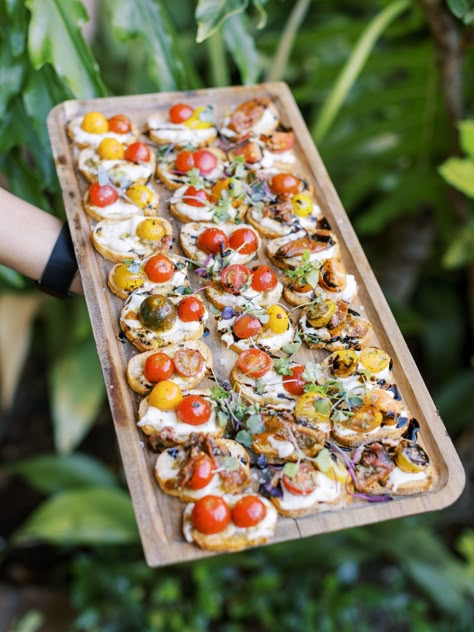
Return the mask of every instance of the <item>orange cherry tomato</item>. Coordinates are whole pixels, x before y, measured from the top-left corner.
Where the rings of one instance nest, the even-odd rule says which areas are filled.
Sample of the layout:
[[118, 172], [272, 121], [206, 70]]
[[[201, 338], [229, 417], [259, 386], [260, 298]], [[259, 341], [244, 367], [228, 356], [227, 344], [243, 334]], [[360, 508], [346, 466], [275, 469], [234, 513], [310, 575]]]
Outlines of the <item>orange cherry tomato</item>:
[[182, 200], [185, 204], [196, 207], [203, 207], [207, 206], [211, 199], [209, 194], [205, 191], [201, 189], [198, 189], [193, 186], [189, 186], [186, 190], [182, 198]]
[[291, 477], [286, 474], [281, 475], [283, 484], [290, 493], [297, 495], [301, 495], [305, 496], [310, 494], [316, 489], [316, 471], [309, 463], [300, 463], [294, 476]]
[[229, 239], [229, 246], [234, 250], [239, 250], [240, 253], [245, 255], [250, 254], [256, 251], [258, 247], [258, 240], [257, 236], [253, 230], [246, 228], [239, 228], [232, 233]]
[[302, 187], [302, 183], [300, 179], [290, 174], [286, 173], [278, 173], [272, 177], [270, 184], [272, 191], [278, 195], [283, 194], [294, 194], [299, 193]]
[[237, 527], [244, 528], [248, 528], [256, 525], [262, 521], [266, 516], [267, 510], [263, 502], [257, 496], [249, 495], [242, 498], [235, 504], [231, 512], [232, 520]]
[[194, 157], [192, 152], [187, 150], [183, 150], [177, 154], [175, 162], [176, 169], [181, 172], [187, 172], [194, 168], [195, 164]]
[[261, 147], [254, 141], [251, 141], [237, 147], [233, 152], [235, 155], [244, 157], [246, 163], [250, 164], [254, 164], [262, 160], [263, 154]]
[[212, 172], [217, 166], [217, 159], [214, 154], [207, 150], [198, 150], [193, 153], [194, 164], [199, 170], [201, 174], [206, 175]]
[[158, 254], [151, 257], [147, 262], [144, 267], [145, 272], [150, 280], [156, 283], [165, 283], [173, 278], [175, 271], [174, 263], [167, 257], [161, 254]]
[[257, 317], [250, 314], [244, 314], [236, 319], [233, 325], [233, 331], [236, 337], [240, 339], [247, 339], [255, 336], [259, 334], [262, 329], [262, 325]]
[[124, 156], [126, 160], [137, 163], [142, 162], [149, 162], [150, 158], [150, 151], [147, 145], [141, 142], [135, 142], [128, 146], [125, 150]]
[[207, 455], [204, 454], [198, 457], [194, 465], [193, 473], [190, 479], [187, 483], [186, 486], [194, 490], [200, 490], [207, 486], [213, 477], [215, 466], [213, 460]]
[[267, 292], [273, 290], [276, 286], [278, 282], [278, 279], [274, 271], [270, 268], [266, 266], [258, 266], [252, 270], [252, 276], [251, 287], [255, 290], [259, 292]]
[[250, 270], [246, 266], [239, 264], [230, 264], [223, 269], [221, 273], [221, 284], [225, 290], [233, 294], [239, 294], [240, 290], [245, 286], [249, 279], [251, 274]]
[[89, 191], [89, 199], [91, 204], [101, 208], [106, 207], [116, 202], [119, 196], [116, 190], [113, 186], [109, 185], [100, 185], [97, 181], [90, 186]]
[[179, 303], [177, 307], [177, 311], [179, 319], [184, 322], [192, 322], [199, 321], [203, 317], [205, 313], [205, 309], [203, 304], [197, 297], [191, 296], [187, 296], [182, 299]]
[[147, 380], [154, 383], [169, 379], [173, 374], [175, 370], [173, 359], [163, 352], [158, 352], [147, 357], [144, 365], [143, 372], [144, 375]]
[[207, 495], [197, 501], [192, 510], [191, 515], [191, 522], [194, 528], [201, 533], [210, 535], [221, 532], [227, 527], [231, 519], [231, 512], [226, 502], [222, 497], [213, 495]]
[[283, 386], [287, 392], [293, 395], [299, 396], [303, 394], [304, 390], [305, 382], [302, 377], [305, 367], [301, 365], [299, 365], [290, 369], [292, 374], [283, 376]]
[[192, 425], [201, 425], [207, 422], [211, 416], [212, 411], [212, 407], [209, 401], [198, 395], [188, 395], [181, 400], [176, 409], [176, 413], [178, 420], [184, 423]]
[[261, 350], [252, 348], [241, 353], [238, 358], [237, 365], [241, 372], [250, 377], [256, 379], [260, 378], [270, 370], [272, 366], [272, 361], [270, 356]]
[[174, 124], [178, 124], [182, 123], [187, 120], [192, 116], [193, 112], [193, 108], [186, 104], [179, 103], [172, 106], [169, 111], [169, 117], [170, 121]]
[[109, 132], [110, 131], [117, 134], [125, 134], [131, 132], [131, 123], [127, 116], [122, 114], [118, 114], [108, 119]]
[[196, 244], [199, 249], [208, 254], [216, 254], [225, 251], [228, 247], [229, 241], [225, 233], [220, 228], [206, 228], [197, 238]]
[[180, 349], [175, 353], [174, 360], [175, 368], [178, 373], [184, 377], [192, 377], [200, 373], [204, 366], [204, 359], [199, 351], [191, 349]]

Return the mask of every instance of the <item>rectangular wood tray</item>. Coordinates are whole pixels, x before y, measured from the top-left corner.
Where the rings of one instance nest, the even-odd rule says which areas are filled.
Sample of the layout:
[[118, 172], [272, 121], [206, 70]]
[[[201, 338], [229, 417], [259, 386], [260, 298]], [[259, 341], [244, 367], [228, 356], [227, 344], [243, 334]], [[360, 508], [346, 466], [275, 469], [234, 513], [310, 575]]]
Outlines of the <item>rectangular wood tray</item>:
[[[289, 89], [285, 83], [271, 83], [245, 87], [236, 87], [63, 102], [51, 111], [48, 118], [48, 128], [67, 215], [76, 252], [86, 300], [109, 399], [120, 450], [147, 562], [151, 567], [201, 558], [210, 554], [185, 542], [181, 533], [181, 516], [183, 504], [161, 492], [153, 477], [153, 467], [156, 456], [147, 446], [145, 438], [136, 426], [138, 397], [129, 389], [125, 376], [126, 361], [136, 352], [131, 344], [120, 339], [119, 312], [123, 303], [108, 290], [106, 280], [111, 265], [95, 252], [90, 242], [90, 222], [82, 208], [82, 197], [87, 185], [75, 167], [76, 161], [72, 144], [66, 135], [66, 124], [74, 117], [91, 110], [103, 112], [107, 116], [119, 113], [128, 114], [143, 131], [148, 115], [158, 110], [165, 111], [175, 102], [186, 102], [193, 106], [213, 104], [219, 122], [225, 111], [250, 98], [269, 96], [277, 106], [284, 124], [294, 129], [296, 140], [297, 172], [306, 174], [312, 182], [323, 214], [327, 217], [339, 241], [345, 266], [357, 279], [361, 303], [368, 319], [372, 322], [379, 345], [389, 353], [394, 362], [394, 374], [400, 390], [411, 412], [419, 421], [424, 444], [438, 472], [438, 478], [431, 491], [415, 496], [399, 497], [390, 502], [379, 503], [355, 502], [346, 508], [296, 519], [280, 518], [272, 543], [284, 541], [443, 508], [454, 502], [464, 488], [464, 471], [450, 439], [377, 282]], [[214, 334], [211, 326], [211, 334], [205, 342], [225, 359], [217, 367], [217, 373], [229, 371], [235, 359], [233, 352], [223, 352], [224, 347]], [[178, 235], [179, 225], [166, 211], [166, 200], [172, 195], [160, 185], [160, 214], [171, 219]], [[306, 357], [314, 357], [315, 352], [306, 351]]]

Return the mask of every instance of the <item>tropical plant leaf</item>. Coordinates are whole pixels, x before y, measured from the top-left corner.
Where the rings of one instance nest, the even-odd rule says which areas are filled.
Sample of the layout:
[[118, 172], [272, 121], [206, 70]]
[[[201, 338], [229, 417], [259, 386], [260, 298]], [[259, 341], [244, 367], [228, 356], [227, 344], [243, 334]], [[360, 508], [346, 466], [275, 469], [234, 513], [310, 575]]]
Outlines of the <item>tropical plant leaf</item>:
[[451, 379], [444, 381], [439, 389], [435, 392], [434, 397], [436, 404], [439, 409], [442, 418], [452, 433], [459, 432], [471, 426], [473, 417], [472, 408], [472, 394], [474, 391], [474, 369], [470, 369], [462, 372], [458, 372]]
[[87, 13], [82, 3], [77, 0], [70, 0], [66, 2], [59, 0], [26, 0], [26, 6], [31, 12], [31, 18], [28, 35], [28, 49], [33, 66], [36, 70], [48, 63], [52, 65], [59, 76], [69, 88], [75, 97], [83, 99], [106, 95], [106, 89], [100, 77], [99, 68], [92, 54], [81, 33], [81, 27], [88, 19]]
[[199, 0], [195, 12], [195, 17], [198, 27], [196, 42], [201, 43], [209, 37], [230, 17], [243, 12], [246, 8], [248, 4], [248, 0]]
[[439, 171], [443, 178], [450, 184], [461, 191], [466, 195], [474, 199], [474, 160], [452, 157], [447, 160], [439, 167]]
[[24, 63], [22, 59], [17, 59], [13, 56], [11, 48], [0, 38], [0, 85], [3, 87], [0, 91], [0, 118], [2, 118], [7, 107], [9, 100], [16, 94], [20, 92], [24, 74]]
[[256, 83], [261, 71], [261, 66], [258, 52], [256, 48], [254, 39], [247, 28], [245, 16], [236, 14], [229, 17], [223, 25], [222, 30], [226, 45], [234, 60], [240, 72], [242, 83], [247, 84]]
[[128, 494], [120, 489], [110, 488], [91, 487], [61, 492], [42, 503], [16, 532], [13, 536], [13, 543], [22, 544], [42, 540], [57, 544], [68, 545], [91, 545], [130, 544], [138, 541], [138, 534], [132, 507]]
[[458, 126], [460, 133], [460, 142], [461, 146], [465, 153], [474, 159], [474, 120], [466, 120], [460, 122]]
[[447, 0], [448, 5], [453, 14], [457, 17], [461, 19], [464, 23], [468, 25], [474, 23], [474, 4], [473, 0]]
[[451, 243], [443, 258], [443, 265], [450, 269], [454, 269], [474, 261], [474, 226], [466, 226], [461, 228], [456, 236]]

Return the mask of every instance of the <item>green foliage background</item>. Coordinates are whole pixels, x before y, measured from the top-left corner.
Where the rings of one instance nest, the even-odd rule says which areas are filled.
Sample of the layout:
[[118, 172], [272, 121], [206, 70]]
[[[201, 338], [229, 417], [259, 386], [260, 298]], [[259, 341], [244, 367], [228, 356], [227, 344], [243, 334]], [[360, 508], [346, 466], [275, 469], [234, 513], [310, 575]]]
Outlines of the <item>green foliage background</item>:
[[[149, 0], [108, 0], [98, 3], [97, 26], [91, 45], [81, 35], [88, 14], [80, 0], [0, 0], [0, 169], [13, 193], [61, 217], [63, 210], [45, 123], [49, 110], [61, 100], [285, 79], [292, 89], [326, 165], [452, 436], [460, 441], [473, 426], [472, 397], [474, 374], [470, 349], [474, 318], [468, 290], [474, 249], [472, 201], [463, 200], [464, 215], [456, 214], [452, 194], [442, 177], [472, 198], [474, 132], [470, 121], [461, 126], [464, 157], [447, 157], [458, 152], [439, 82], [435, 48], [420, 3], [408, 0], [296, 0], [165, 1]], [[12, 536], [5, 553], [41, 540], [67, 551], [71, 565], [64, 569], [77, 613], [75, 629], [91, 631], [245, 629], [350, 630], [394, 629], [472, 629], [474, 586], [474, 534], [471, 523], [457, 511], [397, 521], [161, 571], [151, 571], [143, 564], [130, 503], [122, 481], [91, 454], [76, 453], [103, 405], [104, 391], [85, 305], [78, 299], [68, 303], [42, 300], [34, 326], [33, 348], [41, 345], [50, 367], [49, 394], [56, 452], [7, 465], [10, 476], [19, 475], [40, 492], [43, 500]], [[3, 293], [29, 294], [32, 283], [0, 266], [0, 286]], [[458, 19], [454, 26], [462, 34], [472, 20], [473, 6], [468, 0], [447, 3]], [[472, 114], [474, 83], [465, 80], [463, 97], [467, 117]], [[465, 78], [474, 76], [473, 49], [466, 46], [463, 61]]]

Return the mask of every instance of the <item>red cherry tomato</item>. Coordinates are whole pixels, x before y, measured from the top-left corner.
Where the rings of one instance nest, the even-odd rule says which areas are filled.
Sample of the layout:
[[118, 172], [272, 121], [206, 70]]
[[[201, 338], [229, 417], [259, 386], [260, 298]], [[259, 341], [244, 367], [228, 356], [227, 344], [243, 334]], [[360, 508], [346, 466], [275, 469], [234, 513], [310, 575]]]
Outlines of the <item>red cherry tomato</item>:
[[293, 395], [298, 396], [304, 394], [304, 388], [305, 382], [302, 377], [305, 367], [301, 365], [299, 365], [290, 369], [292, 374], [283, 376], [283, 386], [287, 392]]
[[116, 190], [113, 186], [109, 185], [100, 185], [97, 181], [90, 186], [89, 191], [89, 199], [91, 204], [95, 206], [103, 208], [112, 204], [117, 201], [119, 196]]
[[246, 163], [250, 164], [254, 164], [262, 160], [263, 154], [261, 147], [257, 143], [252, 141], [253, 142], [248, 142], [236, 148], [233, 152], [235, 155], [244, 157]]
[[187, 120], [192, 116], [193, 112], [193, 108], [186, 104], [179, 103], [172, 106], [169, 111], [169, 117], [170, 121], [174, 124], [178, 124], [182, 123]]
[[193, 155], [194, 160], [194, 164], [199, 170], [201, 174], [206, 175], [213, 171], [217, 166], [217, 159], [214, 154], [207, 150], [196, 150]]
[[228, 248], [229, 241], [225, 233], [221, 229], [215, 228], [206, 228], [197, 238], [196, 244], [199, 249], [208, 254], [215, 254], [224, 251]]
[[207, 486], [213, 477], [215, 468], [213, 460], [208, 456], [203, 454], [197, 458], [193, 469], [193, 473], [190, 479], [187, 483], [186, 486], [194, 490], [200, 490]]
[[311, 494], [316, 489], [316, 471], [309, 463], [300, 463], [298, 467], [297, 471], [293, 477], [283, 474], [282, 479], [283, 484], [289, 492], [298, 495], [303, 495], [303, 496]]
[[240, 339], [245, 339], [250, 338], [257, 335], [262, 330], [262, 326], [258, 318], [250, 314], [244, 314], [236, 319], [233, 325], [233, 331], [236, 337]]
[[141, 142], [135, 142], [130, 145], [125, 149], [124, 156], [125, 159], [131, 162], [139, 163], [140, 162], [150, 162], [150, 151], [147, 145]]
[[239, 264], [230, 264], [223, 269], [221, 273], [221, 284], [225, 290], [233, 294], [238, 294], [243, 287], [245, 286], [249, 279], [251, 274], [250, 270], [246, 266]]
[[242, 498], [234, 505], [231, 513], [233, 522], [237, 527], [244, 528], [248, 528], [256, 525], [264, 519], [267, 513], [267, 509], [261, 499], [256, 496], [249, 495]]
[[192, 322], [199, 321], [203, 317], [205, 313], [205, 309], [203, 304], [197, 297], [191, 296], [187, 296], [180, 301], [177, 307], [177, 311], [179, 319], [184, 322]]
[[182, 201], [186, 204], [196, 207], [205, 207], [210, 201], [210, 195], [205, 191], [201, 189], [198, 189], [193, 186], [189, 186], [186, 190], [183, 196]]
[[204, 359], [199, 351], [191, 349], [180, 349], [175, 353], [174, 360], [175, 368], [178, 373], [184, 377], [192, 377], [200, 373], [204, 366]]
[[271, 357], [266, 353], [258, 349], [252, 348], [241, 353], [238, 358], [237, 365], [241, 372], [250, 377], [256, 379], [260, 378], [271, 369], [272, 365]]
[[125, 134], [131, 131], [131, 124], [130, 120], [126, 116], [122, 114], [118, 114], [108, 119], [109, 131], [118, 134]]
[[144, 269], [146, 274], [150, 280], [156, 283], [165, 283], [173, 278], [175, 271], [174, 263], [167, 257], [161, 254], [157, 254], [150, 258], [145, 265]]
[[175, 162], [176, 169], [181, 172], [187, 172], [194, 168], [195, 164], [194, 157], [192, 152], [187, 150], [183, 150], [177, 154]]
[[257, 266], [252, 272], [252, 276], [251, 287], [255, 290], [259, 292], [267, 292], [273, 290], [276, 286], [278, 282], [278, 278], [272, 269], [266, 266]]
[[222, 497], [213, 495], [207, 495], [197, 501], [192, 510], [191, 515], [191, 522], [194, 528], [201, 533], [211, 535], [222, 531], [229, 525], [231, 518], [231, 512], [226, 502]]
[[209, 401], [198, 395], [188, 395], [181, 400], [176, 409], [176, 415], [179, 421], [192, 425], [202, 425], [208, 421], [212, 412], [212, 407]]
[[175, 371], [175, 366], [172, 358], [171, 358], [166, 354], [162, 352], [158, 352], [147, 357], [143, 369], [143, 374], [148, 381], [154, 383], [169, 379]]
[[299, 193], [301, 189], [302, 183], [300, 179], [290, 174], [284, 173], [278, 173], [272, 177], [270, 184], [271, 188], [276, 195], [285, 194], [294, 194]]
[[236, 251], [238, 249], [240, 253], [245, 255], [253, 253], [258, 249], [258, 239], [256, 234], [253, 230], [246, 228], [239, 228], [232, 233], [229, 239], [229, 246]]

